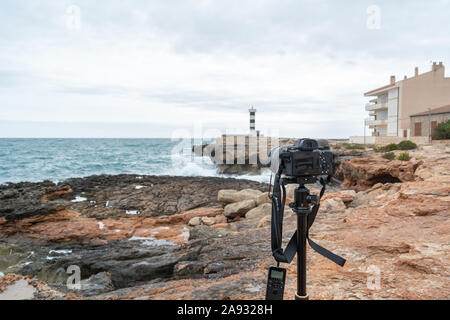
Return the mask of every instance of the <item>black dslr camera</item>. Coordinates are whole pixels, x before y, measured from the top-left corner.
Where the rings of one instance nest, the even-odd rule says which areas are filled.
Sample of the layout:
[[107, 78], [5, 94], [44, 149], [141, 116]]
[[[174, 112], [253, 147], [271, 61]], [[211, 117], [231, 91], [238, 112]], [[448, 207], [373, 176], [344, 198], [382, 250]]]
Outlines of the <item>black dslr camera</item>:
[[332, 152], [329, 147], [319, 147], [317, 140], [303, 138], [298, 140], [291, 146], [284, 146], [273, 149], [270, 153], [271, 165], [271, 170], [275, 173], [279, 173], [279, 171], [286, 176], [302, 178], [305, 179], [305, 183], [311, 183], [315, 182], [317, 176], [332, 176], [334, 173], [334, 157]]

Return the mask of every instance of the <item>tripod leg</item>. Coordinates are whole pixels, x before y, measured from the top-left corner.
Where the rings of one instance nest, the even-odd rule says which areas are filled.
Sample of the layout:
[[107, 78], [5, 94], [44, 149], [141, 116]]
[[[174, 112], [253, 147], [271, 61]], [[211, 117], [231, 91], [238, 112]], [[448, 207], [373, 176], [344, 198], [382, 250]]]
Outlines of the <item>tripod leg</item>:
[[297, 215], [297, 292], [295, 296], [295, 300], [308, 300], [308, 295], [306, 291], [306, 245], [307, 223], [307, 213], [302, 215]]

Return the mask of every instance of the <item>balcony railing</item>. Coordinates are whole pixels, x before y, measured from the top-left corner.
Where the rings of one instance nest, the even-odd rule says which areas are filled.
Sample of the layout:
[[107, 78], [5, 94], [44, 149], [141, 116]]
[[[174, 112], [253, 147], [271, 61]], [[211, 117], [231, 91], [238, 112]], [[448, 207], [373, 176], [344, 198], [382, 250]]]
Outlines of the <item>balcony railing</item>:
[[387, 125], [387, 120], [385, 119], [380, 119], [376, 120], [373, 118], [369, 118], [365, 119], [365, 125], [371, 127], [376, 126], [380, 126]]
[[387, 103], [367, 103], [365, 107], [366, 112], [367, 111], [371, 111], [383, 109], [387, 109]]

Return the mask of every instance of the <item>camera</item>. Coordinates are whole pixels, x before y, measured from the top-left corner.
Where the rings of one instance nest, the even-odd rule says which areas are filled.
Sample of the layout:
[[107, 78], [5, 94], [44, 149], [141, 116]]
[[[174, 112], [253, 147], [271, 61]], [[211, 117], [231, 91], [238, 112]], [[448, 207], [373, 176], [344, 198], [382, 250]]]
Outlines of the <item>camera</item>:
[[334, 155], [328, 146], [320, 147], [317, 140], [304, 138], [298, 140], [291, 146], [283, 146], [272, 149], [269, 155], [271, 165], [270, 168], [275, 173], [282, 173], [286, 176], [302, 178], [309, 180], [315, 180], [319, 176], [332, 176], [334, 173]]

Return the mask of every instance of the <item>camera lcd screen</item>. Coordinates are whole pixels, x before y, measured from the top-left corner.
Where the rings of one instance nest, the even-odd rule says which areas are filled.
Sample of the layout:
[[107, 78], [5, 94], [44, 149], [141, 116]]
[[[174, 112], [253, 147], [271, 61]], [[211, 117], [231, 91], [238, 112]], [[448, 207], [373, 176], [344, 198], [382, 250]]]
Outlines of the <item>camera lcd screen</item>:
[[282, 280], [283, 278], [283, 272], [274, 270], [272, 270], [271, 273], [271, 278], [279, 279]]

